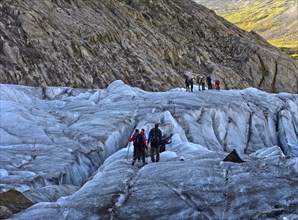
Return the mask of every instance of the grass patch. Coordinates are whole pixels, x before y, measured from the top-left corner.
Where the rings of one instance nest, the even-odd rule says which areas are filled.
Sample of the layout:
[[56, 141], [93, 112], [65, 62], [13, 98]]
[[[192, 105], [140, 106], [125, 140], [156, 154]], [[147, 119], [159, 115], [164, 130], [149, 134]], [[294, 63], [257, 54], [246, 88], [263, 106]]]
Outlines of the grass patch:
[[278, 39], [274, 40], [270, 40], [269, 43], [276, 47], [277, 47], [294, 58], [294, 59], [298, 59], [298, 40], [291, 40]]
[[249, 31], [257, 29], [260, 24], [268, 21], [274, 17], [274, 16], [278, 15], [286, 9], [293, 4], [293, 1], [279, 0], [271, 1], [273, 0], [269, 0], [265, 1], [252, 1], [249, 5], [235, 9], [223, 11], [219, 10], [215, 11], [229, 21], [236, 24], [239, 27], [245, 30]]

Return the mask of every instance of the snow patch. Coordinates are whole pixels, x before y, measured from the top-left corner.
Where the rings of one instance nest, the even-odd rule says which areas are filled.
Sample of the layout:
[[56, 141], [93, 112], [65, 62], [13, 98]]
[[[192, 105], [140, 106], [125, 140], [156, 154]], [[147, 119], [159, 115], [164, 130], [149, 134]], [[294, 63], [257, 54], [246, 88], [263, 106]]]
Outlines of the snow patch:
[[8, 176], [9, 175], [8, 171], [4, 169], [0, 169], [0, 179]]

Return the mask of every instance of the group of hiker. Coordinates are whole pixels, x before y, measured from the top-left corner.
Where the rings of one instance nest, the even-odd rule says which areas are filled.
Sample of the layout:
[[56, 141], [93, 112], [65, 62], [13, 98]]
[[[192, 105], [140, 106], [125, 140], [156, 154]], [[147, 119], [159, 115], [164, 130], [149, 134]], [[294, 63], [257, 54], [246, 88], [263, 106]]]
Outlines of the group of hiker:
[[[196, 78], [194, 75], [191, 77], [185, 76], [185, 81], [186, 91], [189, 92], [187, 91], [193, 92], [193, 88], [195, 80], [197, 82], [198, 88], [199, 91], [204, 90], [206, 90], [205, 85], [205, 81], [207, 84], [208, 90], [213, 89], [213, 86], [211, 76], [207, 76], [206, 81], [204, 76], [199, 76], [199, 74]], [[220, 90], [220, 82], [217, 78], [217, 80], [215, 80], [215, 88], [216, 90]]]
[[166, 144], [172, 143], [171, 142], [171, 141], [166, 135], [162, 136], [162, 132], [159, 128], [159, 124], [157, 122], [154, 127], [150, 130], [149, 135], [147, 140], [146, 138], [145, 129], [141, 129], [141, 131], [138, 129], [135, 130], [129, 141], [132, 142], [134, 147], [133, 152], [133, 158], [132, 165], [134, 165], [137, 159], [139, 162], [142, 158], [143, 165], [147, 164], [145, 159], [146, 157], [146, 149], [147, 151], [149, 144], [150, 146], [150, 151], [151, 161], [154, 162], [159, 162], [160, 158], [160, 153], [166, 150], [165, 148]]

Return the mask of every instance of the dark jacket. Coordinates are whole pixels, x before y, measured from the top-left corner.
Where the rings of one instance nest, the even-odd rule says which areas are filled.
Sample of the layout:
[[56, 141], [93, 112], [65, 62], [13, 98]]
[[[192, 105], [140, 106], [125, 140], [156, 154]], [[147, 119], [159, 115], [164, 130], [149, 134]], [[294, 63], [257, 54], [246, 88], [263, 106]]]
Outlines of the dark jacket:
[[[140, 145], [138, 147], [143, 147], [147, 148], [147, 144], [145, 136], [143, 132], [141, 132], [135, 137], [135, 141], [138, 137], [138, 135], [141, 135], [142, 139], [142, 141]], [[136, 143], [135, 143], [137, 147], [138, 144]]]
[[152, 138], [154, 133], [156, 132], [159, 140], [159, 143], [157, 144], [161, 145], [162, 143], [162, 133], [160, 129], [158, 128], [152, 128], [149, 133], [148, 142], [149, 144], [149, 141], [152, 145]]

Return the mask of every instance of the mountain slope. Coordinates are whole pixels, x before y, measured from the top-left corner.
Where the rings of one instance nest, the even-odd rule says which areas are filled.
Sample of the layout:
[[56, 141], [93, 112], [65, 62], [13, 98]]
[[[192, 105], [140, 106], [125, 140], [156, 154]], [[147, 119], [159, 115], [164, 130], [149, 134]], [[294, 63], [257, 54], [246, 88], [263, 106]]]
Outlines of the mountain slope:
[[253, 30], [262, 36], [275, 46], [282, 48], [295, 57], [298, 57], [298, 2], [295, 0], [269, 0], [259, 1], [255, 0], [251, 1], [241, 0], [226, 0], [222, 1], [216, 0], [211, 1], [203, 0], [194, 0], [197, 2], [204, 5], [209, 8], [213, 9], [220, 15], [229, 21], [235, 24], [239, 27], [249, 31]]
[[129, 84], [148, 90], [166, 90], [171, 88], [184, 86], [185, 71], [192, 71], [196, 74], [212, 75], [212, 79], [220, 79], [221, 87], [226, 89], [254, 87], [271, 92], [279, 92], [284, 91], [298, 93], [298, 64], [288, 56], [270, 45], [255, 33], [247, 33], [208, 10], [192, 1], [169, 0], [153, 1], [138, 0], [134, 1], [126, 0], [117, 1], [89, 0], [70, 0], [66, 1], [58, 0], [49, 1], [43, 0], [8, 0], [0, 4], [1, 45], [0, 56], [0, 83], [22, 84], [37, 86], [64, 86], [92, 88], [97, 87], [105, 87], [116, 79], [120, 79]]

